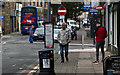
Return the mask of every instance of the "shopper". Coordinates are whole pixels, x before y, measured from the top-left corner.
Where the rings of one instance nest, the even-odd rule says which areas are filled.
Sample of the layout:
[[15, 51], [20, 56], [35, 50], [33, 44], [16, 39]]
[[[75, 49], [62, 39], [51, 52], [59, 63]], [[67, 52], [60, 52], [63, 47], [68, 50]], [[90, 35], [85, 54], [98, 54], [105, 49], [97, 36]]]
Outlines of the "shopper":
[[30, 41], [28, 42], [33, 43], [33, 38], [34, 34], [33, 36], [33, 30], [34, 26], [32, 24], [31, 27], [29, 31], [29, 37], [30, 35], [29, 40]]

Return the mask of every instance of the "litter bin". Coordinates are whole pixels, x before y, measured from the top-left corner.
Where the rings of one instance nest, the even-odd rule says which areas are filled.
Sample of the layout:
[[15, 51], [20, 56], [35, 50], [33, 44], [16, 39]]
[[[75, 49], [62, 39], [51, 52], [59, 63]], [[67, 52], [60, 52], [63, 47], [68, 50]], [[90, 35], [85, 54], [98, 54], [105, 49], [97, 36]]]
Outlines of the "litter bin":
[[54, 75], [54, 51], [51, 49], [43, 49], [39, 51], [39, 60], [40, 74], [43, 75]]

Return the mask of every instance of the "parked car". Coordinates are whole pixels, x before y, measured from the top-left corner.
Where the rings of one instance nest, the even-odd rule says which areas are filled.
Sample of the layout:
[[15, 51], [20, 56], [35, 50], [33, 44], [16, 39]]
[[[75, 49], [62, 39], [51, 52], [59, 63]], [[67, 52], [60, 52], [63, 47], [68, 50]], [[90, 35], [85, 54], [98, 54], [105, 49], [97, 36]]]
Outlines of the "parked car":
[[58, 42], [58, 36], [57, 38], [58, 34], [58, 32], [62, 29], [54, 29], [54, 41], [57, 42]]
[[44, 28], [37, 28], [34, 33], [33, 41], [34, 39], [34, 41], [39, 40], [43, 40], [44, 41], [45, 40], [44, 36], [45, 38], [44, 32]]

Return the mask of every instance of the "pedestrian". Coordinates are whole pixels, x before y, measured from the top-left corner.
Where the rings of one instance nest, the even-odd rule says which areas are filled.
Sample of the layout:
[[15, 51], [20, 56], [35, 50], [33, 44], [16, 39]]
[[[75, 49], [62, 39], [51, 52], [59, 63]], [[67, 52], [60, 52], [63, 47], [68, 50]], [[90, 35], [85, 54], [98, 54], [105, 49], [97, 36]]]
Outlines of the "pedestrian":
[[71, 26], [71, 40], [73, 40], [74, 36], [73, 26]]
[[105, 56], [104, 48], [105, 40], [106, 36], [107, 38], [107, 33], [106, 28], [102, 27], [100, 24], [100, 22], [97, 22], [96, 27], [95, 33], [96, 39], [96, 61], [93, 63], [98, 64], [99, 62], [99, 47], [101, 47], [102, 57], [102, 61], [101, 61], [102, 63]]
[[32, 24], [29, 31], [29, 37], [30, 35], [29, 40], [30, 41], [28, 42], [33, 43], [33, 38], [34, 34], [33, 36], [33, 30], [34, 26]]
[[73, 40], [75, 36], [75, 40], [77, 40], [77, 28], [72, 26], [72, 31], [71, 36], [72, 34], [72, 40]]
[[2, 33], [2, 28], [0, 24], [0, 43], [1, 41], [2, 37], [1, 39]]
[[69, 61], [68, 56], [68, 50], [71, 37], [71, 33], [69, 29], [67, 28], [65, 27], [67, 27], [65, 23], [62, 23], [62, 31], [61, 29], [58, 33], [58, 41], [60, 45], [60, 49], [61, 59], [61, 63], [64, 63], [64, 57], [63, 48], [65, 48], [65, 53], [66, 61]]

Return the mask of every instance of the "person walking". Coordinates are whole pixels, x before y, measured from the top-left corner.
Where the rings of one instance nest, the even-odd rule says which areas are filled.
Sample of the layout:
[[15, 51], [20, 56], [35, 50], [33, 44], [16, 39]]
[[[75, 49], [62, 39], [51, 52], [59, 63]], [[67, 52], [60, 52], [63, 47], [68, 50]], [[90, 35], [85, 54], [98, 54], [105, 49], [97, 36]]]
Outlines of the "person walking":
[[106, 28], [102, 27], [100, 24], [100, 22], [97, 22], [96, 27], [95, 33], [96, 39], [96, 61], [93, 63], [98, 64], [99, 62], [99, 47], [101, 47], [102, 57], [102, 61], [100, 62], [102, 62], [105, 56], [104, 48], [105, 40], [106, 36], [107, 38], [107, 33]]
[[75, 40], [77, 40], [77, 28], [72, 26], [72, 34], [71, 32], [72, 38], [71, 39], [73, 40], [75, 36]]
[[31, 27], [29, 31], [29, 37], [30, 35], [29, 40], [30, 41], [28, 42], [33, 43], [33, 38], [34, 34], [33, 36], [33, 30], [34, 26], [32, 24]]
[[58, 41], [60, 45], [60, 49], [61, 59], [61, 63], [64, 63], [64, 59], [63, 48], [65, 48], [65, 53], [66, 61], [69, 61], [68, 56], [68, 50], [71, 37], [71, 33], [69, 29], [67, 28], [65, 27], [67, 27], [65, 23], [62, 23], [62, 31], [61, 29], [58, 33]]
[[77, 40], [77, 28], [75, 26], [73, 30], [74, 34], [75, 40]]

